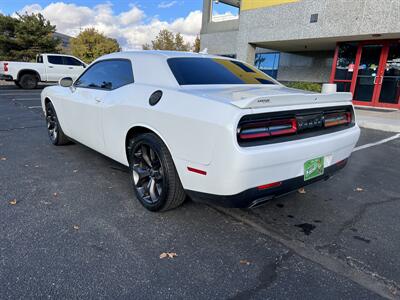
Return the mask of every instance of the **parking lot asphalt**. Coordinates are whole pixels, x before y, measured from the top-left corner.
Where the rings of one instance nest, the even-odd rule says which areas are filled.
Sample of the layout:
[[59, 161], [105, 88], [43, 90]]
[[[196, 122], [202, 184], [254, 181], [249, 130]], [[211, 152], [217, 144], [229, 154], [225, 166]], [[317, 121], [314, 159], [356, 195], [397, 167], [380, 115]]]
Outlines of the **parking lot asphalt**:
[[[75, 144], [62, 147], [54, 147], [49, 143], [39, 100], [41, 88], [31, 91], [22, 90], [10, 85], [2, 85], [0, 91], [0, 298], [135, 298], [248, 299], [283, 298], [296, 299], [399, 298], [400, 286], [400, 217], [400, 137], [354, 152], [347, 167], [331, 179], [305, 188], [305, 193], [294, 193], [271, 201], [265, 205], [251, 210], [221, 208], [199, 204], [189, 200], [180, 208], [166, 213], [152, 213], [145, 210], [134, 197], [129, 182], [129, 175], [124, 167], [82, 145]], [[371, 130], [363, 130], [358, 146], [378, 142], [391, 137], [394, 134]], [[160, 254], [166, 252], [176, 253], [177, 257], [160, 259]]]

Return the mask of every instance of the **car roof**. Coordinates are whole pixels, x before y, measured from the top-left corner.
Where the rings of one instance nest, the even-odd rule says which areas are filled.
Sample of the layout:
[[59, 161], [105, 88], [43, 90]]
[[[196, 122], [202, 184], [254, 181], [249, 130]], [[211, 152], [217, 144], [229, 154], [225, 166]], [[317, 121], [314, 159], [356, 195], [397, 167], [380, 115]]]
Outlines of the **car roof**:
[[[150, 56], [163, 58], [165, 59], [177, 57], [216, 57], [218, 56], [202, 53], [190, 52], [178, 51], [156, 50], [138, 50], [134, 51], [127, 51], [117, 52], [102, 56], [101, 59], [114, 58], [131, 58], [141, 56], [146, 57], [150, 57]], [[219, 58], [223, 58], [225, 57], [221, 57]]]
[[103, 60], [118, 59], [124, 59], [131, 60], [134, 74], [135, 82], [142, 84], [174, 88], [178, 88], [180, 87], [175, 77], [167, 64], [167, 60], [171, 58], [183, 58], [187, 57], [200, 58], [208, 58], [231, 59], [229, 58], [201, 53], [177, 51], [143, 50], [138, 50], [136, 51], [127, 51], [117, 52], [101, 56], [92, 63], [93, 64]]

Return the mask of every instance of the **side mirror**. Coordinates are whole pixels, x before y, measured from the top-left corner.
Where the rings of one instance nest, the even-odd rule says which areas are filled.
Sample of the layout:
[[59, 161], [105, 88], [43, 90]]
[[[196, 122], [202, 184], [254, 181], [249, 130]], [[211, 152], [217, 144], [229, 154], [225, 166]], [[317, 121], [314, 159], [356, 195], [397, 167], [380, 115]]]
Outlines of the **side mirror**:
[[82, 62], [82, 67], [85, 68], [87, 67], [87, 65], [83, 63]]
[[64, 77], [59, 80], [59, 85], [63, 87], [71, 87], [73, 84], [73, 79], [70, 77]]

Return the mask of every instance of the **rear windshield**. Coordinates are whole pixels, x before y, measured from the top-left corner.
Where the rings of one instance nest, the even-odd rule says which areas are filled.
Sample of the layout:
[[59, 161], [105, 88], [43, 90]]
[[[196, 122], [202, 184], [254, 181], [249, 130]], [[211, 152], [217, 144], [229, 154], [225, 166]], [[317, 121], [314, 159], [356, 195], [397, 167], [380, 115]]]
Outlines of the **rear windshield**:
[[276, 84], [269, 76], [252, 66], [238, 61], [215, 58], [204, 58], [190, 57], [188, 58], [172, 58], [168, 59], [168, 64], [176, 79], [180, 85], [196, 85], [219, 84]]

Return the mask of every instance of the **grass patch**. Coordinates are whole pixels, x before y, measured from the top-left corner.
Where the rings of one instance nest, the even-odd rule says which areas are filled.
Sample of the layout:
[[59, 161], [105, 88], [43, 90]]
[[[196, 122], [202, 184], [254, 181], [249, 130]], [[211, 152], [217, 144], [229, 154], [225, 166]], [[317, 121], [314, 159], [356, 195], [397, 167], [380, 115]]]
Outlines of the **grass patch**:
[[284, 85], [288, 87], [293, 88], [309, 91], [316, 92], [320, 93], [322, 88], [322, 84], [321, 83], [305, 82], [285, 82]]

